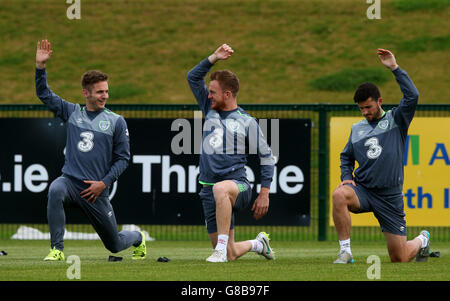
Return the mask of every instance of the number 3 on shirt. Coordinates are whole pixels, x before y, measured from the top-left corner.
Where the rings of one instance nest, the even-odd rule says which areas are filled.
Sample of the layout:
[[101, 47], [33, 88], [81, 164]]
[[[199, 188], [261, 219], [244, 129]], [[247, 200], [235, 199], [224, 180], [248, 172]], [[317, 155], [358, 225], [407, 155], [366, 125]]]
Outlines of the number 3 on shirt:
[[377, 138], [376, 137], [372, 137], [365, 141], [364, 145], [369, 147], [369, 148], [366, 154], [369, 159], [375, 159], [379, 157], [382, 151], [382, 147], [379, 144], [379, 142]]
[[91, 151], [94, 145], [93, 138], [94, 138], [94, 134], [93, 133], [89, 131], [85, 131], [80, 134], [80, 136], [82, 139], [78, 144], [78, 149], [83, 152], [87, 152]]

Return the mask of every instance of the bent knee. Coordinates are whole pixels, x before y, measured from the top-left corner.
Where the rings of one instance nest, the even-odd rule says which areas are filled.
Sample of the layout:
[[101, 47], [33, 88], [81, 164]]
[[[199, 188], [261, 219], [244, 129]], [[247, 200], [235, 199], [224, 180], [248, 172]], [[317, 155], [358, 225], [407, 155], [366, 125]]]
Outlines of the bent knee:
[[343, 207], [347, 207], [348, 209], [352, 211], [356, 211], [360, 209], [360, 204], [358, 198], [352, 188], [346, 186], [343, 186], [339, 187], [334, 191], [332, 196], [333, 206], [338, 208]]
[[50, 200], [61, 200], [61, 201], [65, 198], [67, 190], [67, 188], [62, 182], [58, 181], [54, 181], [50, 186], [48, 192], [48, 196]]
[[408, 262], [411, 260], [405, 256], [394, 255], [390, 255], [390, 259], [392, 263], [395, 263]]
[[335, 189], [332, 196], [333, 202], [334, 203], [338, 205], [343, 204], [348, 204], [348, 202], [351, 198], [351, 192], [347, 190], [352, 188], [344, 187], [346, 186], [342, 186]]
[[409, 257], [407, 252], [404, 249], [407, 247], [405, 246], [402, 248], [393, 249], [388, 247], [388, 251], [391, 262], [395, 263], [400, 262], [407, 262], [411, 261], [412, 258]]
[[227, 197], [231, 198], [234, 194], [234, 188], [236, 188], [232, 185], [236, 185], [233, 181], [227, 180], [225, 181], [219, 182], [214, 185], [212, 189], [213, 189], [213, 193], [216, 200], [217, 202], [217, 199], [221, 199], [225, 197]]
[[114, 254], [119, 252], [123, 250], [117, 245], [115, 244], [105, 244], [105, 248], [112, 253], [114, 253]]
[[212, 189], [214, 194], [214, 196], [218, 196], [223, 195], [227, 193], [226, 186], [223, 182], [219, 182], [214, 185]]

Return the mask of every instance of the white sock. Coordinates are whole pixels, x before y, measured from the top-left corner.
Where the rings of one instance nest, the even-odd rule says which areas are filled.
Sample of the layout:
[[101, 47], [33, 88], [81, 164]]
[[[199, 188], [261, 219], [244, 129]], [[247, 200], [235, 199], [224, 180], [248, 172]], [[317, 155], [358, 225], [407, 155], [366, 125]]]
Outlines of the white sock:
[[342, 240], [339, 240], [340, 248], [340, 252], [345, 251], [349, 253], [351, 256], [352, 254], [350, 246], [350, 237], [349, 239], [341, 241]]
[[262, 242], [261, 242], [257, 240], [250, 240], [250, 241], [252, 245], [252, 247], [250, 251], [260, 253], [262, 253], [263, 249], [263, 245]]
[[216, 250], [220, 250], [224, 252], [226, 255], [227, 251], [227, 247], [228, 241], [229, 236], [228, 235], [220, 234], [222, 235], [218, 235], [218, 240], [215, 248]]
[[426, 246], [428, 242], [428, 237], [427, 237], [423, 235], [418, 235], [417, 238], [421, 240], [422, 245], [421, 248], [427, 247]]

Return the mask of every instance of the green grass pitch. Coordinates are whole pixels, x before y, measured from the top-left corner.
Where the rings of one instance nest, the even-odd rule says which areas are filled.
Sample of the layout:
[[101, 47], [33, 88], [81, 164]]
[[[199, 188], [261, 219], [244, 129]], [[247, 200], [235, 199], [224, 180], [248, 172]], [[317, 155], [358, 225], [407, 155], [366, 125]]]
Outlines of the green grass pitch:
[[[80, 281], [377, 281], [368, 279], [367, 272], [371, 264], [367, 263], [367, 258], [372, 254], [380, 257], [380, 281], [450, 281], [450, 247], [450, 242], [432, 242], [431, 251], [441, 251], [441, 258], [431, 258], [425, 263], [412, 262], [408, 263], [390, 263], [384, 242], [352, 242], [352, 249], [355, 260], [355, 264], [341, 265], [332, 264], [336, 257], [338, 250], [338, 242], [313, 242], [309, 241], [289, 242], [272, 241], [271, 245], [276, 251], [276, 260], [270, 261], [251, 252], [234, 262], [219, 264], [206, 263], [205, 258], [211, 254], [210, 242], [204, 241], [155, 241], [147, 243], [148, 254], [146, 259], [137, 261], [131, 260], [132, 247], [114, 255], [124, 257], [122, 262], [108, 262], [109, 251], [105, 249], [100, 241], [65, 241], [65, 256], [76, 255], [80, 258]], [[0, 256], [0, 281], [79, 281], [68, 279], [67, 271], [71, 264], [66, 262], [44, 262], [43, 258], [47, 255], [49, 248], [49, 241], [28, 241], [0, 240], [0, 249], [7, 252], [8, 256]], [[171, 260], [166, 263], [158, 262], [157, 257], [167, 257]], [[216, 271], [220, 264], [220, 274]]]

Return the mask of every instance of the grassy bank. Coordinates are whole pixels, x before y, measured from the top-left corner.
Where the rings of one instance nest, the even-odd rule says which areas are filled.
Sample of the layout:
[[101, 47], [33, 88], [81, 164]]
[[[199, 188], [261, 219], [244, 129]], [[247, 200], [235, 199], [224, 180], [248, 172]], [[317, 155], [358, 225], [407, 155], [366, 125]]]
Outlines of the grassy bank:
[[[385, 0], [381, 2], [381, 20], [369, 20], [365, 14], [369, 6], [365, 1], [339, 0], [331, 2], [323, 0], [302, 1], [260, 0], [237, 0], [224, 2], [216, 0], [169, 0], [163, 1], [81, 0], [81, 20], [69, 20], [65, 14], [69, 5], [64, 1], [0, 0], [0, 34], [3, 38], [0, 44], [0, 103], [39, 103], [34, 91], [34, 58], [36, 41], [45, 37], [53, 42], [54, 55], [48, 65], [48, 77], [51, 88], [66, 100], [81, 101], [80, 76], [89, 69], [100, 69], [110, 75], [110, 103], [193, 103], [194, 99], [186, 82], [186, 72], [225, 41], [235, 49], [235, 54], [228, 61], [219, 63], [215, 68], [226, 68], [234, 71], [241, 80], [240, 103], [351, 103], [356, 83], [347, 81], [354, 74], [363, 71], [380, 86], [385, 103], [397, 103], [402, 96], [393, 76], [377, 61], [376, 47], [391, 49], [396, 54], [399, 64], [408, 72], [420, 91], [421, 103], [448, 103], [450, 99], [450, 78], [449, 69], [450, 37], [448, 33], [450, 4], [448, 0], [419, 1]], [[330, 89], [330, 76], [334, 82]]]

